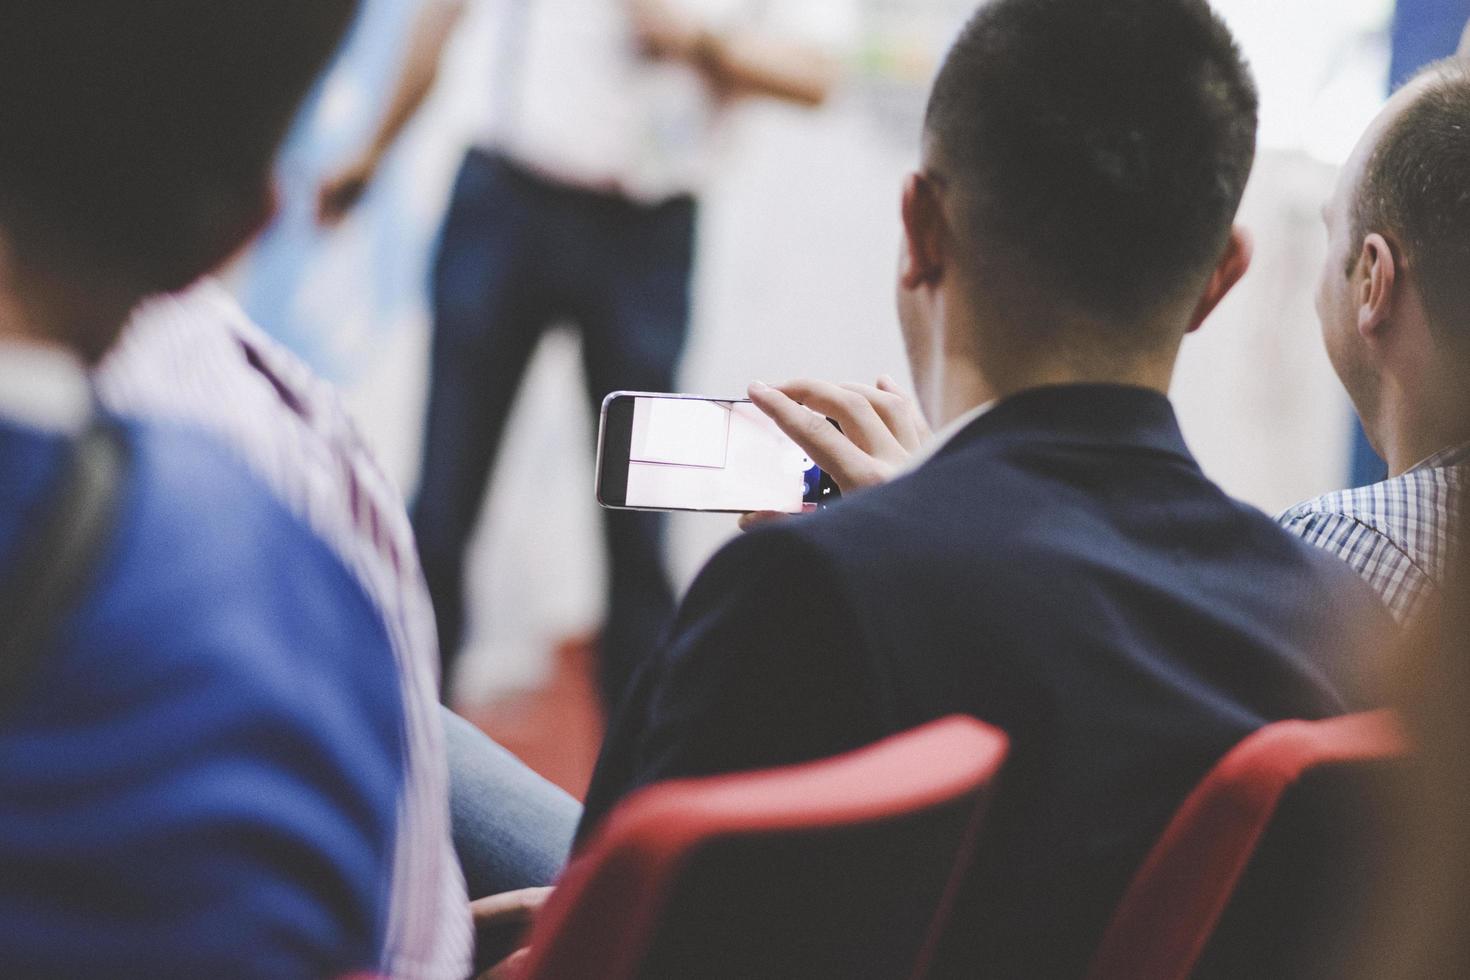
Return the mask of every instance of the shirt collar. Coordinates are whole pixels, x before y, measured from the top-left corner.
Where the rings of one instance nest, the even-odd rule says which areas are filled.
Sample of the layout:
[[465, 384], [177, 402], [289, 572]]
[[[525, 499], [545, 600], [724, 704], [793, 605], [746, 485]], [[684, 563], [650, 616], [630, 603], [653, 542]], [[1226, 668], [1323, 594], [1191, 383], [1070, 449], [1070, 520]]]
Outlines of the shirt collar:
[[1434, 468], [1443, 468], [1458, 465], [1470, 459], [1470, 442], [1457, 446], [1451, 447], [1434, 454], [1412, 467], [1408, 472], [1412, 472]]
[[0, 340], [0, 422], [57, 434], [71, 434], [83, 429], [92, 413], [92, 396], [87, 374], [80, 360], [64, 349], [40, 344]]

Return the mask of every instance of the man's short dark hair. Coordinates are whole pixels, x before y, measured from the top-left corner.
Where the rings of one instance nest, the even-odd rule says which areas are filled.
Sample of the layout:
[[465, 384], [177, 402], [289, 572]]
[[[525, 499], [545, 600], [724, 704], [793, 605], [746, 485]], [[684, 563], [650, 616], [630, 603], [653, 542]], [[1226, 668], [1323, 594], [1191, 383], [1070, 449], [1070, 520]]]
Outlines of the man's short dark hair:
[[1356, 193], [1353, 220], [1354, 235], [1348, 275], [1357, 261], [1362, 241], [1373, 232], [1383, 233], [1398, 245], [1413, 272], [1436, 335], [1462, 349], [1470, 349], [1470, 61], [1449, 59], [1427, 67], [1414, 81], [1426, 79], [1424, 91], [1390, 123], [1372, 152]]
[[0, 0], [0, 227], [24, 267], [66, 277], [91, 276], [145, 292], [182, 286], [199, 271], [200, 251], [213, 241], [209, 232], [256, 213], [276, 149], [300, 100], [339, 42], [358, 5], [354, 0]]
[[935, 84], [926, 116], [926, 136], [948, 181], [958, 186], [965, 202], [965, 233], [975, 245], [1018, 259], [1040, 287], [1093, 315], [1120, 323], [1148, 315], [1204, 275], [1222, 254], [1253, 163], [1258, 103], [1254, 81], [1230, 32], [1204, 0], [995, 0], [977, 11], [952, 48]]

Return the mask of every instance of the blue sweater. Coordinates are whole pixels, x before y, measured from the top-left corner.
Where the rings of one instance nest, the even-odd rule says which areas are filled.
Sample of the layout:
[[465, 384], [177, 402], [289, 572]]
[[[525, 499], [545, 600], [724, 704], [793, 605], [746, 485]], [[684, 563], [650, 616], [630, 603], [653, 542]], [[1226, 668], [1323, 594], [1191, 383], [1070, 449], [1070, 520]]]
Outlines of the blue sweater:
[[[127, 428], [131, 457], [118, 524], [86, 594], [63, 623], [16, 705], [0, 714], [0, 972], [13, 977], [321, 977], [378, 966], [384, 940], [388, 875], [401, 770], [401, 710], [388, 638], [366, 596], [330, 552], [239, 465], [203, 437], [147, 424]], [[65, 441], [0, 421], [0, 581], [8, 577], [21, 533], [46, 505], [65, 457]]]

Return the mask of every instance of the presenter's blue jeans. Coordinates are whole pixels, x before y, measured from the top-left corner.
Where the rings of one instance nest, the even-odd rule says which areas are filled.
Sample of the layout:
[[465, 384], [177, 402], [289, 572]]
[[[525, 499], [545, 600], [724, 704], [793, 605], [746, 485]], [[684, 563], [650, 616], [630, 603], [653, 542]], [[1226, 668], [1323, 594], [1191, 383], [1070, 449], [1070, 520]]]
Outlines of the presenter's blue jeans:
[[[490, 153], [471, 151], [456, 182], [433, 273], [433, 335], [428, 417], [421, 482], [413, 516], [422, 562], [435, 607], [446, 680], [463, 640], [465, 555], [515, 395], [540, 337], [553, 324], [568, 322], [580, 330], [589, 406], [595, 411], [612, 390], [672, 391], [687, 332], [696, 207], [689, 196], [646, 207], [618, 196], [559, 186]], [[615, 704], [637, 664], [658, 646], [674, 605], [662, 553], [663, 521], [658, 514], [604, 511], [603, 522], [609, 557], [609, 611], [600, 649], [604, 700]], [[546, 479], [558, 479], [562, 461], [538, 460]], [[526, 521], [548, 519], [528, 502]]]
[[447, 739], [453, 840], [471, 899], [513, 890], [552, 884], [566, 864], [583, 807], [570, 796], [532, 771], [511, 753], [491, 740], [467, 720], [441, 709]]

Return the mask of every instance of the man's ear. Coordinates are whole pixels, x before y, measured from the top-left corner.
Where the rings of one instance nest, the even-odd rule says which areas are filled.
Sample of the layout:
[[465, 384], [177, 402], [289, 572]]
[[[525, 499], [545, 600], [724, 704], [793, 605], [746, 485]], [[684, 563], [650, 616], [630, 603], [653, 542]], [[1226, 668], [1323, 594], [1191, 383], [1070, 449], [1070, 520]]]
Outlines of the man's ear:
[[266, 179], [245, 192], [233, 192], [199, 200], [197, 232], [185, 254], [180, 255], [174, 268], [168, 270], [161, 281], [152, 284], [156, 290], [171, 292], [184, 288], [200, 277], [216, 271], [241, 255], [277, 215], [280, 205], [279, 191], [273, 180]]
[[900, 277], [902, 287], [908, 291], [932, 285], [941, 280], [944, 270], [944, 220], [941, 202], [935, 182], [921, 173], [911, 173], [904, 183], [902, 200], [902, 218], [904, 229], [905, 245]]
[[1248, 271], [1253, 257], [1254, 246], [1252, 234], [1242, 226], [1234, 225], [1231, 230], [1226, 249], [1207, 283], [1191, 318], [1189, 333], [1197, 330], [1223, 299]]
[[1393, 309], [1399, 277], [1398, 265], [1391, 247], [1383, 235], [1374, 232], [1365, 238], [1354, 275], [1353, 299], [1357, 307], [1357, 324], [1359, 333], [1367, 340], [1374, 340], [1389, 322]]

